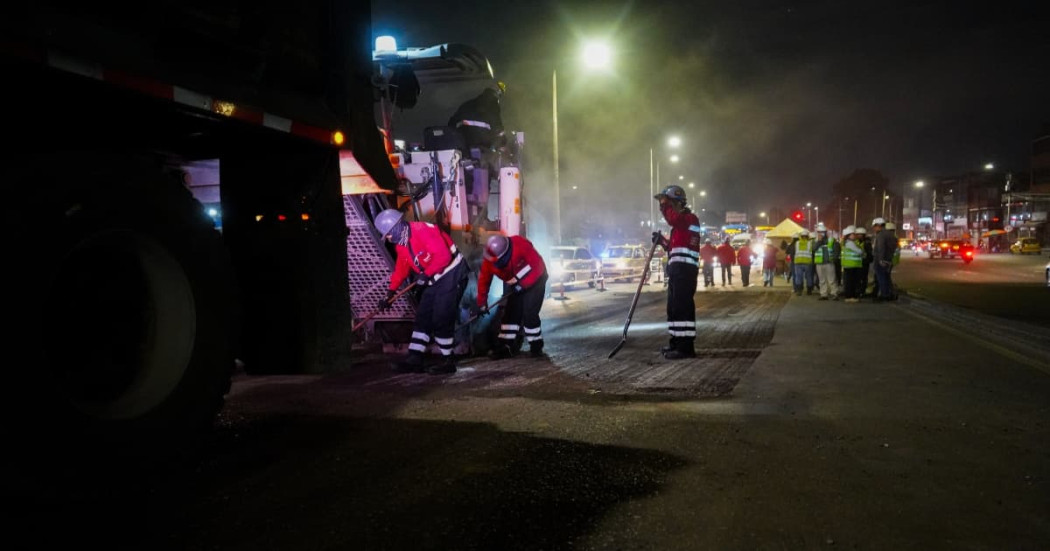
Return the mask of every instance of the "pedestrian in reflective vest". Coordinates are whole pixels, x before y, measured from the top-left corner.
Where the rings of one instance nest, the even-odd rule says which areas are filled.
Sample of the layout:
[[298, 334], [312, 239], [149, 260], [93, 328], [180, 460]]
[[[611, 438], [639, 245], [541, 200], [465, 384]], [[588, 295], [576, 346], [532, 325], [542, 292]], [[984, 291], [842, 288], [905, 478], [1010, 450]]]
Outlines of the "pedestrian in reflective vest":
[[[388, 308], [392, 299], [403, 282], [411, 276], [422, 289], [407, 358], [394, 366], [397, 372], [427, 372], [431, 374], [455, 373], [456, 369], [454, 354], [454, 329], [459, 310], [459, 304], [466, 287], [468, 276], [467, 267], [450, 236], [431, 223], [405, 221], [401, 212], [395, 209], [386, 209], [376, 217], [375, 226], [384, 239], [396, 244], [397, 259], [391, 276], [386, 299], [380, 300], [378, 307], [382, 309]], [[443, 362], [428, 367], [424, 366], [424, 354], [432, 339], [439, 346]]]
[[861, 244], [861, 236], [855, 233], [856, 227], [849, 226], [843, 231], [846, 235], [846, 240], [842, 249], [842, 258], [844, 290], [845, 302], [852, 303], [858, 302], [863, 290], [863, 270], [865, 253]]
[[530, 241], [520, 236], [495, 235], [488, 238], [478, 279], [477, 303], [479, 311], [487, 313], [489, 289], [494, 275], [503, 280], [503, 294], [513, 293], [507, 301], [502, 313], [498, 343], [491, 351], [496, 359], [509, 357], [516, 352], [516, 344], [519, 331], [523, 331], [533, 357], [542, 357], [544, 344], [539, 313], [543, 303], [548, 277], [545, 263]]
[[661, 349], [666, 359], [695, 358], [695, 343], [696, 333], [694, 296], [697, 284], [700, 255], [699, 219], [686, 205], [686, 194], [680, 186], [672, 185], [653, 198], [659, 200], [660, 210], [671, 229], [670, 238], [663, 238], [659, 232], [653, 232], [653, 242], [660, 245], [669, 253], [668, 266], [668, 288], [667, 315], [670, 338], [669, 344]]
[[814, 267], [813, 260], [815, 243], [810, 237], [808, 230], [803, 229], [800, 233], [798, 242], [795, 245], [793, 260], [795, 266], [794, 281], [794, 291], [797, 296], [801, 296], [804, 283], [808, 295], [811, 295], [814, 287]]
[[814, 260], [818, 276], [820, 291], [820, 300], [826, 300], [830, 298], [836, 301], [839, 300], [839, 292], [836, 282], [835, 267], [840, 258], [841, 248], [837, 240], [829, 238], [826, 228], [823, 223], [819, 223], [817, 230], [818, 238], [815, 245]]

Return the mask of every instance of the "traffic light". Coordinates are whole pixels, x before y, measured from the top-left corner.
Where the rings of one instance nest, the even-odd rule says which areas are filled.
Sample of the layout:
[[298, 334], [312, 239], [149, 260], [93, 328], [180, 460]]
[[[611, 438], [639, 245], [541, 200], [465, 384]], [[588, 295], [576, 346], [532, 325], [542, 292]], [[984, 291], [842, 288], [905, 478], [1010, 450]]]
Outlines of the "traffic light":
[[797, 210], [793, 212], [792, 218], [797, 222], [801, 222], [804, 218], [804, 216], [802, 212], [798, 210]]

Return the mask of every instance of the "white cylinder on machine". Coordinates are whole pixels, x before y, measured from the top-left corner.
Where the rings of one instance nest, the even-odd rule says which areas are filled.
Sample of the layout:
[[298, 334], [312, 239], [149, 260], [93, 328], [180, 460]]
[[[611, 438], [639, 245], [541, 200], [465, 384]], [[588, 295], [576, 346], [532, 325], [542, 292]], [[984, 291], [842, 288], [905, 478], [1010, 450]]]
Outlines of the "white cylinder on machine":
[[520, 235], [522, 218], [521, 197], [521, 176], [518, 167], [505, 167], [500, 170], [499, 177], [500, 190], [499, 203], [499, 228], [503, 234], [509, 236]]

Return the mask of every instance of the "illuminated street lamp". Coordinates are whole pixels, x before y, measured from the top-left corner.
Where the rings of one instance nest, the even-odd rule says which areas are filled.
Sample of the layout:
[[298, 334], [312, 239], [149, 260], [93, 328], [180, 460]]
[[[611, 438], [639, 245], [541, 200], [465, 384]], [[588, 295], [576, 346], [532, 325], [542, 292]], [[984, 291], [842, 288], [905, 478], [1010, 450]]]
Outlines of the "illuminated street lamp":
[[[552, 234], [553, 244], [561, 245], [560, 175], [559, 164], [557, 91], [557, 74], [555, 69], [552, 73], [552, 115], [553, 119], [554, 195], [554, 216]], [[584, 67], [593, 71], [607, 70], [611, 65], [612, 51], [607, 43], [596, 41], [585, 43], [582, 51], [581, 58]]]
[[769, 224], [769, 220], [768, 213], [764, 212], [761, 212], [759, 216], [764, 218], [768, 227]]
[[994, 164], [992, 163], [987, 163], [984, 165], [984, 169], [987, 170], [993, 170], [994, 168]]
[[[659, 185], [660, 177], [660, 160], [655, 160], [655, 180], [654, 177], [654, 150], [650, 147], [650, 193], [649, 197], [650, 211], [650, 227], [653, 227], [655, 223], [655, 204], [652, 200], [655, 194], [655, 186]], [[677, 136], [673, 136], [667, 139], [668, 147], [676, 148], [680, 146], [682, 142], [681, 138]], [[671, 162], [678, 162], [678, 155], [672, 155]]]

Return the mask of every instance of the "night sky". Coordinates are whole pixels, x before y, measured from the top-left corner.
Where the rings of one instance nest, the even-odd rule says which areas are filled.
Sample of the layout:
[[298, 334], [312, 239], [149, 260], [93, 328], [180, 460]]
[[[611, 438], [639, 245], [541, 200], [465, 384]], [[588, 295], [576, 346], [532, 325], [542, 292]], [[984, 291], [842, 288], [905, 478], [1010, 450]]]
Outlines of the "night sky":
[[[666, 136], [682, 136], [681, 163], [673, 169], [661, 164], [664, 185], [681, 174], [707, 192], [711, 208], [755, 211], [828, 199], [833, 183], [859, 167], [881, 170], [893, 185], [978, 169], [987, 161], [1009, 171], [1028, 172], [1030, 143], [1050, 120], [1050, 20], [1047, 2], [770, 2], [624, 2], [544, 1], [500, 2], [373, 1], [374, 34], [394, 34], [402, 47], [462, 41], [486, 52], [498, 77], [510, 86], [504, 102], [504, 125], [527, 133], [531, 195], [548, 182], [551, 163], [551, 72], [558, 69], [563, 204], [611, 210], [621, 219], [648, 215], [649, 148], [666, 160]], [[616, 51], [612, 74], [586, 74], [577, 58], [581, 43], [591, 37], [608, 39]]]

